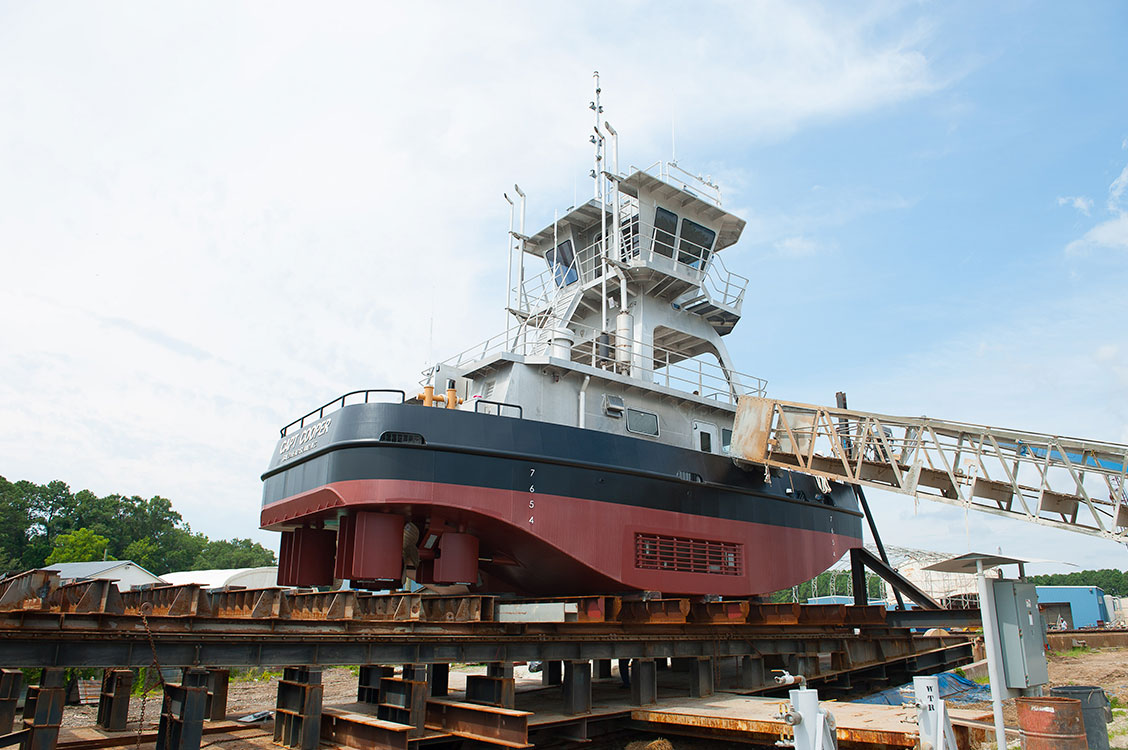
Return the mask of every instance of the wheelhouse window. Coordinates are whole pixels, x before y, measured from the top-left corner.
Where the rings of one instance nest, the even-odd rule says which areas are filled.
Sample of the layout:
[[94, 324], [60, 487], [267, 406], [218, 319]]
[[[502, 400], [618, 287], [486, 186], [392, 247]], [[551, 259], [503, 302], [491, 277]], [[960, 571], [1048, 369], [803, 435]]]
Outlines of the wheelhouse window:
[[555, 248], [546, 251], [545, 258], [553, 272], [554, 281], [558, 287], [563, 287], [578, 281], [578, 274], [574, 262], [575, 258], [571, 239], [559, 243]]
[[688, 219], [682, 219], [679, 246], [678, 261], [696, 268], [702, 268], [706, 263], [716, 237], [715, 231]]
[[678, 222], [678, 216], [669, 210], [660, 207], [656, 207], [654, 223], [654, 251], [664, 256], [672, 258], [674, 254], [675, 240]]
[[629, 432], [651, 436], [659, 436], [659, 422], [657, 414], [630, 408], [626, 409], [626, 427]]
[[721, 433], [721, 448], [723, 454], [728, 455], [731, 453], [732, 429], [722, 428]]

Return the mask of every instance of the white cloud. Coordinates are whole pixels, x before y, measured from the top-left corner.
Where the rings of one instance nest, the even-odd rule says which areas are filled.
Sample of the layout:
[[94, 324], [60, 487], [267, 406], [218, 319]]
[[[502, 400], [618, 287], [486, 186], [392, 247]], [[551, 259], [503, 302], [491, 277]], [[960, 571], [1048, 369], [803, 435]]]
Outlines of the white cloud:
[[1111, 184], [1109, 188], [1108, 208], [1110, 212], [1119, 214], [1124, 212], [1125, 208], [1123, 204], [1123, 199], [1125, 191], [1128, 187], [1128, 165], [1126, 165], [1119, 175]]
[[1093, 203], [1090, 198], [1083, 196], [1067, 196], [1057, 198], [1058, 206], [1070, 205], [1084, 215], [1089, 216]]
[[[1083, 255], [1098, 248], [1107, 248], [1128, 250], [1128, 211], [1124, 204], [1125, 192], [1128, 188], [1128, 166], [1126, 166], [1108, 188], [1107, 208], [1112, 217], [1091, 228], [1081, 237], [1069, 243], [1066, 247], [1066, 253], [1070, 255]], [[1071, 200], [1059, 198], [1059, 205], [1064, 200]]]
[[796, 258], [807, 257], [815, 254], [819, 249], [818, 243], [810, 237], [802, 236], [791, 236], [778, 241], [773, 245], [782, 256]]
[[1128, 250], [1128, 213], [1103, 222], [1089, 230], [1080, 238], [1069, 243], [1066, 248], [1067, 253], [1073, 255], [1080, 255], [1097, 248], [1107, 248]]

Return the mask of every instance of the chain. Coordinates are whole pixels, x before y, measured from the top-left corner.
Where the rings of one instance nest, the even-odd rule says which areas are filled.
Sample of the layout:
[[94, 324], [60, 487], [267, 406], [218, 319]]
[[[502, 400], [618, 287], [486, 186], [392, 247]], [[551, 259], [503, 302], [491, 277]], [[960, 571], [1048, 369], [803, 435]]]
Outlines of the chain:
[[[159, 662], [152, 632], [147, 619], [147, 612], [152, 610], [150, 602], [144, 602], [138, 611], [150, 646], [152, 657], [152, 664], [156, 668], [157, 680], [161, 687], [163, 696], [165, 686], [162, 669]], [[145, 712], [148, 699], [149, 687], [149, 682], [147, 674], [142, 687], [142, 698], [136, 738], [136, 750], [140, 750], [142, 739]]]

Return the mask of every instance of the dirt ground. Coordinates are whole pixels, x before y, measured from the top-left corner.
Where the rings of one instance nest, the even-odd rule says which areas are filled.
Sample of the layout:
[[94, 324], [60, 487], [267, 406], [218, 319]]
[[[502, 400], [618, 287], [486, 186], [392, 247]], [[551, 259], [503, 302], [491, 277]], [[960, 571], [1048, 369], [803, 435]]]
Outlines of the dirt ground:
[[[1108, 726], [1111, 747], [1123, 750], [1128, 750], [1128, 657], [1128, 649], [1075, 649], [1068, 652], [1056, 653], [1051, 652], [1048, 658], [1049, 683], [1046, 687], [1047, 695], [1052, 687], [1074, 685], [1090, 685], [1102, 687], [1118, 709], [1114, 709], [1114, 722]], [[1007, 700], [1003, 705], [1004, 723], [1009, 727], [1017, 727], [1017, 709], [1014, 700]], [[991, 703], [979, 703], [969, 706], [991, 711]], [[987, 747], [993, 748], [995, 744], [991, 742]]]

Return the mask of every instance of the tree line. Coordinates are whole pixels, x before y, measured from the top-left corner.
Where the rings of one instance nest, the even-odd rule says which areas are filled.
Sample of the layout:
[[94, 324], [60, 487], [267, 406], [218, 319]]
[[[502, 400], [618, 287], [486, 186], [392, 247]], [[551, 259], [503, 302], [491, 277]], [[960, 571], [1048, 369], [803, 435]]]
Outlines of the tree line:
[[211, 540], [204, 534], [194, 532], [168, 499], [158, 496], [147, 499], [117, 494], [100, 497], [88, 490], [72, 492], [67, 484], [57, 480], [41, 485], [23, 480], [12, 483], [0, 475], [0, 572], [12, 573], [62, 562], [79, 562], [101, 560], [130, 560], [159, 576], [172, 571], [266, 566], [276, 564], [274, 552], [249, 539]]
[[1123, 571], [1112, 569], [1102, 569], [1098, 570], [1086, 570], [1061, 574], [1052, 574], [1029, 576], [1029, 580], [1037, 585], [1052, 585], [1093, 586], [1101, 588], [1105, 594], [1116, 596], [1128, 596], [1128, 571]]

